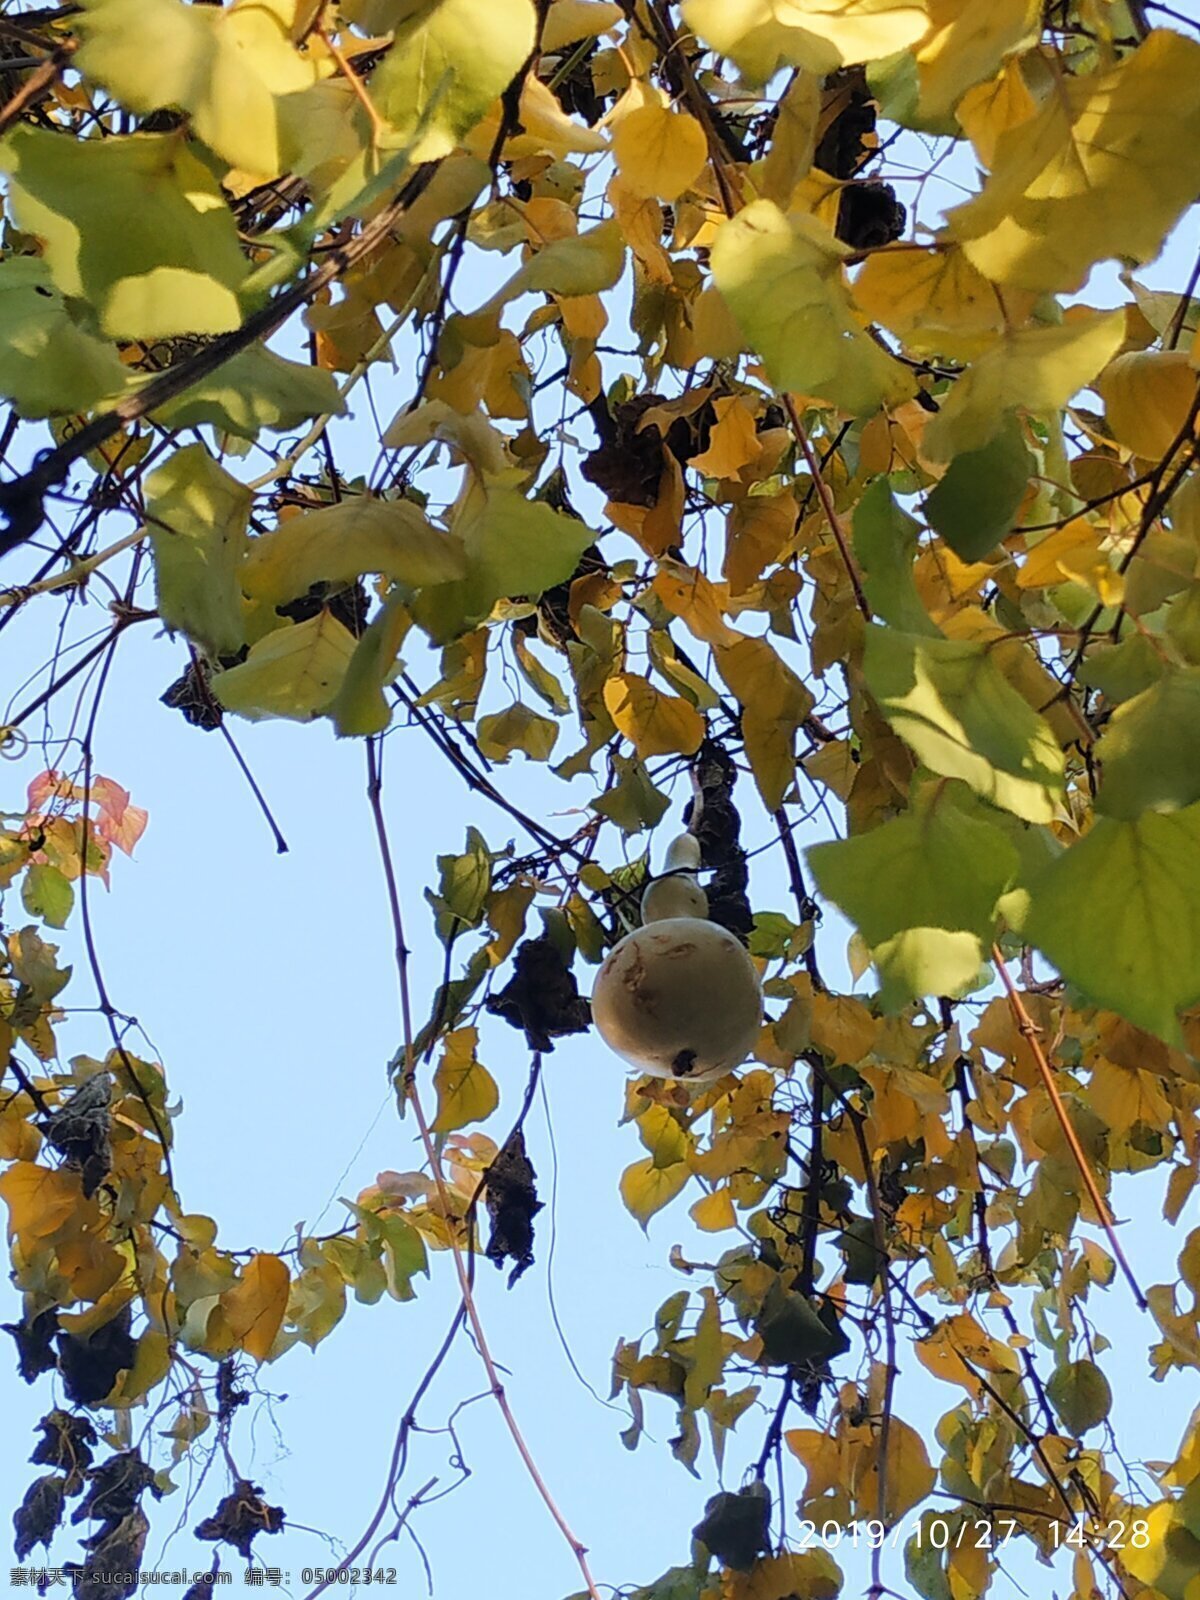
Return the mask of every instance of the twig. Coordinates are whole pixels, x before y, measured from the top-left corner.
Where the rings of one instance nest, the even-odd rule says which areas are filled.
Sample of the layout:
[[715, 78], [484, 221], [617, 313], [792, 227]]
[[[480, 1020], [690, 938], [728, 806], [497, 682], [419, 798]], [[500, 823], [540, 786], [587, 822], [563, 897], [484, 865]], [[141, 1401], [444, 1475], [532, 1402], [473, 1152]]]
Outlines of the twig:
[[1029, 1015], [1006, 967], [1002, 953], [997, 945], [992, 946], [993, 961], [1007, 993], [1008, 1001], [1019, 1031], [1029, 1045], [1053, 1108], [1085, 1186], [1106, 1234], [1111, 1248], [1132, 1290], [1139, 1310], [1148, 1311], [1148, 1303], [1127, 1260], [1116, 1234], [1111, 1211], [1100, 1191], [1055, 1082], [1052, 1070], [1041, 1046], [1036, 1025]]
[[417, 1126], [443, 1210], [450, 1224], [449, 1237], [464, 1310], [495, 1401], [533, 1484], [576, 1559], [591, 1600], [601, 1600], [587, 1563], [587, 1550], [570, 1527], [542, 1477], [517, 1422], [493, 1358], [475, 1302], [462, 1247], [452, 1223], [452, 1215], [441, 1158], [430, 1131], [415, 1079], [414, 1036], [408, 978], [408, 949], [405, 938], [399, 892], [382, 805], [382, 778], [379, 763], [377, 738], [367, 740], [368, 794], [386, 885], [393, 929], [404, 1038], [405, 1072], [403, 1091], [413, 1108]]

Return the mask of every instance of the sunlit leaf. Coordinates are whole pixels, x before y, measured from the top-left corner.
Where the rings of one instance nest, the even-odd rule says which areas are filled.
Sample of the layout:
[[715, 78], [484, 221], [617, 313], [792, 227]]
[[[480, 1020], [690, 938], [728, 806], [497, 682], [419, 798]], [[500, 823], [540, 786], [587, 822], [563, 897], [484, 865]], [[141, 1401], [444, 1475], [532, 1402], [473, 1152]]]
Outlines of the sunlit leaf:
[[1036, 116], [999, 137], [993, 159], [993, 170], [981, 193], [949, 214], [950, 229], [976, 267], [993, 281], [1033, 290], [1080, 289], [1093, 263], [1118, 255], [1143, 263], [1157, 255], [1167, 230], [1200, 189], [1200, 103], [1192, 90], [1200, 70], [1200, 43], [1176, 32], [1156, 28], [1133, 53], [1106, 72], [1063, 79]]
[[928, 639], [874, 626], [868, 630], [864, 667], [868, 684], [892, 726], [928, 768], [944, 776], [960, 778], [986, 800], [1032, 822], [1050, 822], [1063, 783], [1063, 755], [1047, 724], [1005, 680], [986, 646], [965, 641]]
[[19, 125], [0, 146], [0, 169], [11, 175], [12, 205], [22, 227], [44, 239], [44, 257], [60, 293], [90, 301], [104, 333], [113, 338], [161, 338], [179, 334], [219, 334], [237, 327], [241, 319], [236, 292], [247, 271], [232, 215], [212, 174], [176, 135], [148, 134], [76, 142], [45, 130]]
[[245, 546], [252, 494], [213, 459], [202, 444], [181, 448], [147, 478], [147, 517], [153, 550], [159, 614], [167, 627], [180, 630], [215, 656], [235, 654], [245, 640], [239, 572]]
[[859, 415], [869, 413], [885, 401], [896, 403], [912, 391], [911, 377], [868, 336], [853, 316], [840, 273], [847, 250], [813, 218], [799, 214], [787, 217], [770, 201], [757, 201], [722, 226], [712, 245], [713, 278], [752, 348], [760, 355], [771, 379], [778, 387], [823, 399]]

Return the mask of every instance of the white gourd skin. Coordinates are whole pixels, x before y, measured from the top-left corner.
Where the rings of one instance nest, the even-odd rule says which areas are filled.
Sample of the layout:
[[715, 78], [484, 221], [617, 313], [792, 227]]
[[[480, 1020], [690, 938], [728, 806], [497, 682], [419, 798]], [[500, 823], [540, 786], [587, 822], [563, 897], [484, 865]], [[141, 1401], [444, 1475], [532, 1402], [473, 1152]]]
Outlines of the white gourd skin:
[[707, 898], [689, 870], [699, 867], [699, 844], [692, 835], [682, 835], [667, 851], [666, 874], [650, 883], [641, 901], [644, 925], [621, 940], [602, 964], [592, 996], [593, 1019], [604, 1041], [618, 1055], [639, 1072], [690, 1084], [710, 1083], [738, 1066], [751, 1051], [760, 1027], [762, 1005], [761, 982], [747, 950], [733, 934], [707, 918]]

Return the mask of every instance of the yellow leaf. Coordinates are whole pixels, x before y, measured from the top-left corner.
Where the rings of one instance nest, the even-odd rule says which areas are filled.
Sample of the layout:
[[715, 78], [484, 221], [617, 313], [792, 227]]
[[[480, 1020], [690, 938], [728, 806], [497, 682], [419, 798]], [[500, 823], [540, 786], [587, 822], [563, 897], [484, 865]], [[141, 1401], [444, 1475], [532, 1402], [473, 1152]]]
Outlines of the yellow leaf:
[[651, 1216], [668, 1204], [685, 1186], [690, 1175], [690, 1168], [686, 1162], [681, 1161], [667, 1167], [657, 1167], [652, 1156], [631, 1164], [623, 1173], [620, 1182], [620, 1192], [625, 1206], [645, 1229]]
[[542, 54], [550, 54], [582, 39], [595, 37], [609, 31], [621, 21], [624, 15], [622, 8], [612, 0], [554, 0], [545, 17], [539, 43]]
[[1038, 588], [1060, 583], [1064, 578], [1063, 558], [1080, 551], [1092, 557], [1100, 551], [1099, 530], [1083, 518], [1073, 518], [1063, 526], [1042, 537], [1033, 545], [1018, 571], [1017, 583], [1020, 588]]
[[915, 44], [926, 32], [930, 21], [926, 7], [913, 0], [684, 0], [684, 23], [719, 54], [730, 57], [748, 80], [762, 84], [782, 66], [805, 67], [816, 73], [829, 74], [844, 64], [878, 60]]
[[694, 185], [704, 168], [708, 155], [707, 139], [699, 122], [688, 113], [673, 111], [662, 105], [647, 104], [624, 115], [614, 130], [612, 141], [613, 153], [624, 182], [634, 194], [673, 201]]
[[252, 542], [241, 574], [242, 585], [249, 597], [279, 602], [304, 594], [317, 581], [340, 582], [377, 572], [413, 587], [452, 581], [466, 574], [466, 559], [462, 543], [434, 526], [415, 504], [399, 501], [387, 502], [362, 496], [290, 518]]
[[1200, 100], [1194, 89], [1200, 77], [1200, 43], [1168, 30], [1155, 30], [1113, 69], [1085, 76], [1061, 76], [1038, 115], [1002, 134], [996, 145], [993, 172], [979, 195], [950, 213], [948, 226], [979, 270], [994, 281], [1037, 291], [1080, 289], [1095, 262], [1119, 255], [1142, 263], [1156, 257], [1167, 231], [1200, 190]]
[[620, 672], [605, 682], [603, 693], [604, 704], [620, 732], [633, 743], [640, 757], [676, 753], [693, 754], [703, 740], [705, 729], [704, 720], [692, 705], [684, 699], [660, 693], [644, 676]]
[[994, 73], [1006, 55], [1037, 39], [1041, 22], [1041, 0], [930, 0], [933, 28], [916, 51], [920, 89], [920, 106], [923, 117], [938, 118], [953, 108], [965, 91]]
[[773, 202], [762, 200], [752, 203], [720, 227], [712, 246], [712, 277], [751, 347], [760, 355], [769, 378], [776, 387], [820, 399], [860, 416], [872, 412], [885, 402], [897, 403], [913, 391], [911, 375], [869, 337], [855, 318], [842, 277], [846, 248], [816, 219], [800, 213], [785, 215]]
[[722, 572], [728, 583], [731, 596], [741, 595], [751, 588], [766, 567], [778, 561], [795, 530], [798, 508], [793, 493], [786, 491], [779, 494], [750, 494], [735, 502], [729, 509], [726, 525], [726, 546]]
[[956, 109], [956, 117], [972, 144], [982, 164], [989, 169], [994, 165], [997, 144], [1003, 134], [1032, 117], [1037, 110], [1037, 104], [1025, 81], [1019, 58], [1008, 62], [996, 78], [966, 91]]
[[278, 629], [256, 642], [244, 663], [213, 676], [213, 692], [222, 705], [253, 720], [271, 715], [306, 721], [328, 707], [338, 691], [355, 647], [354, 635], [326, 609], [306, 621]]
[[[1107, 425], [1118, 442], [1139, 456], [1156, 461], [1184, 434], [1197, 394], [1198, 376], [1184, 350], [1134, 351], [1114, 357], [1095, 384], [1104, 401]], [[1197, 431], [1194, 418], [1191, 431]]]
[[48, 1169], [27, 1161], [17, 1161], [0, 1176], [0, 1196], [9, 1208], [9, 1236], [20, 1240], [23, 1253], [33, 1254], [70, 1222], [84, 1202], [79, 1173], [63, 1169]]
[[993, 344], [1010, 322], [1022, 322], [1033, 302], [1033, 295], [998, 296], [993, 285], [973, 267], [961, 249], [953, 246], [924, 250], [909, 249], [873, 252], [855, 279], [851, 293], [867, 317], [894, 332], [908, 350], [920, 354], [942, 354], [965, 360], [976, 356]]
[[941, 1323], [929, 1334], [916, 1342], [915, 1349], [919, 1362], [935, 1377], [961, 1386], [975, 1399], [984, 1391], [974, 1368], [990, 1374], [1015, 1374], [1020, 1371], [1020, 1361], [1016, 1352], [992, 1336], [970, 1315], [964, 1313], [952, 1317]]
[[694, 1141], [688, 1131], [666, 1106], [653, 1102], [644, 1112], [635, 1119], [642, 1142], [649, 1151], [655, 1168], [665, 1169], [687, 1160], [693, 1151]]
[[530, 153], [530, 148], [550, 153], [560, 158], [572, 153], [583, 154], [598, 152], [607, 149], [607, 141], [599, 131], [575, 121], [567, 115], [556, 95], [531, 72], [526, 78], [521, 90], [519, 116], [522, 132], [506, 146], [506, 152], [518, 157]]
[[220, 1304], [228, 1331], [234, 1343], [260, 1362], [266, 1359], [278, 1333], [288, 1302], [290, 1280], [286, 1264], [276, 1255], [259, 1253], [252, 1256], [235, 1285], [220, 1296]]
[[879, 1472], [884, 1432], [880, 1429], [867, 1460], [866, 1469], [855, 1477], [855, 1504], [860, 1519], [881, 1517], [890, 1526], [930, 1494], [937, 1479], [920, 1436], [910, 1425], [893, 1415], [887, 1428], [885, 1470]]
[[652, 586], [655, 595], [669, 611], [682, 619], [698, 640], [714, 645], [734, 642], [741, 636], [726, 624], [722, 615], [724, 598], [719, 590], [702, 572], [679, 561], [664, 560]]
[[1032, 412], [1057, 410], [1096, 375], [1123, 342], [1125, 326], [1123, 312], [1097, 312], [1079, 308], [1058, 326], [1033, 326], [1010, 333], [978, 359], [955, 384], [924, 432], [923, 451], [931, 461], [942, 462], [986, 444], [1000, 427], [1005, 413], [1020, 407]]
[[689, 1208], [689, 1214], [699, 1229], [709, 1232], [717, 1232], [736, 1226], [736, 1219], [731, 1192], [728, 1187], [721, 1187], [706, 1195]]
[[73, 60], [78, 69], [132, 110], [145, 113], [171, 107], [189, 112], [197, 136], [230, 164], [261, 179], [276, 178], [287, 166], [279, 122], [279, 98], [305, 89], [315, 82], [320, 68], [315, 53], [297, 51], [288, 33], [295, 18], [295, 0], [239, 0], [224, 8], [199, 7], [172, 0], [88, 0], [78, 24], [83, 43]]
[[862, 1002], [850, 996], [837, 996], [821, 993], [813, 995], [812, 1042], [836, 1063], [854, 1064], [862, 1060], [874, 1045], [879, 1025]]
[[541, 761], [548, 760], [558, 736], [559, 724], [554, 720], [541, 715], [522, 703], [516, 702], [503, 711], [480, 718], [477, 727], [477, 742], [480, 753], [488, 759], [501, 763], [507, 762], [515, 750], [520, 750], [532, 760]]
[[437, 1113], [430, 1126], [436, 1132], [451, 1132], [473, 1122], [486, 1120], [500, 1103], [498, 1089], [490, 1073], [475, 1057], [479, 1032], [473, 1027], [464, 1027], [447, 1034], [443, 1043], [443, 1052], [434, 1076], [434, 1084], [437, 1095]]
[[737, 636], [730, 642], [715, 644], [714, 650], [718, 671], [743, 707], [742, 724], [746, 750], [759, 791], [768, 810], [776, 811], [795, 775], [794, 743], [796, 730], [812, 710], [813, 698], [794, 671], [786, 665], [765, 638]]
[[762, 452], [753, 412], [740, 395], [718, 397], [714, 403], [716, 420], [712, 427], [707, 448], [703, 453], [690, 458], [689, 464], [702, 475], [720, 478], [734, 478], [742, 468], [757, 461]]

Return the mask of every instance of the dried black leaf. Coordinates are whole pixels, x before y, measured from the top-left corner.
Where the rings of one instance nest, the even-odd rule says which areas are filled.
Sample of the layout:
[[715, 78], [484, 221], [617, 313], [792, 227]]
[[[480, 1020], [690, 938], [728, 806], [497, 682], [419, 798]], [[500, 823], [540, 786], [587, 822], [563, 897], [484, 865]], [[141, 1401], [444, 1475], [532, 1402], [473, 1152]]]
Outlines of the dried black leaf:
[[738, 1493], [721, 1492], [708, 1500], [703, 1518], [693, 1531], [695, 1536], [722, 1565], [739, 1572], [749, 1571], [759, 1555], [770, 1551], [769, 1527], [771, 1512], [771, 1494], [763, 1481], [757, 1481]]
[[131, 1314], [127, 1305], [110, 1321], [87, 1335], [80, 1337], [64, 1332], [59, 1333], [59, 1365], [68, 1399], [77, 1404], [98, 1404], [110, 1393], [120, 1373], [133, 1365], [136, 1345], [130, 1334]]
[[854, 250], [867, 250], [880, 248], [900, 238], [904, 233], [907, 217], [906, 207], [898, 200], [890, 184], [873, 180], [848, 184], [842, 189], [835, 231], [837, 237]]
[[203, 731], [214, 731], [222, 725], [223, 709], [210, 689], [210, 673], [206, 664], [198, 660], [189, 665], [178, 679], [174, 681], [160, 697], [161, 702], [170, 708], [179, 710], [189, 724], [199, 727]]
[[285, 1518], [284, 1508], [269, 1505], [262, 1500], [260, 1488], [245, 1480], [238, 1480], [232, 1492], [221, 1501], [214, 1516], [204, 1520], [194, 1530], [196, 1537], [202, 1540], [228, 1543], [238, 1550], [244, 1559], [250, 1560], [252, 1540], [259, 1533], [275, 1534], [282, 1530]]
[[116, 1523], [107, 1525], [84, 1542], [88, 1554], [84, 1564], [72, 1566], [73, 1592], [77, 1600], [126, 1600], [140, 1585], [139, 1571], [149, 1530], [148, 1520], [140, 1508], [136, 1507]]
[[517, 1129], [497, 1154], [485, 1173], [485, 1196], [491, 1227], [486, 1256], [500, 1268], [507, 1258], [516, 1263], [508, 1281], [510, 1288], [533, 1262], [533, 1217], [542, 1208], [536, 1192], [536, 1173], [527, 1155], [522, 1131]]
[[579, 995], [574, 976], [556, 945], [547, 937], [522, 941], [516, 953], [513, 975], [503, 990], [486, 1001], [487, 1012], [502, 1017], [513, 1026], [524, 1030], [531, 1049], [546, 1052], [553, 1050], [552, 1038], [585, 1031], [591, 1020], [589, 1003]]
[[3, 1329], [12, 1335], [17, 1345], [19, 1374], [26, 1383], [33, 1383], [41, 1373], [56, 1368], [57, 1360], [52, 1343], [58, 1331], [57, 1312], [52, 1308], [39, 1313], [30, 1324], [2, 1324]]
[[319, 582], [312, 584], [306, 594], [276, 608], [277, 613], [298, 623], [310, 620], [326, 608], [334, 619], [341, 622], [357, 639], [365, 629], [370, 600], [360, 581], [347, 585]]
[[745, 852], [740, 843], [740, 817], [733, 800], [733, 789], [738, 775], [736, 764], [720, 744], [708, 738], [701, 746], [692, 764], [693, 799], [686, 810], [687, 827], [700, 844], [702, 866], [715, 871], [706, 888], [710, 917], [746, 944], [753, 927], [753, 915], [748, 896], [749, 875]]
[[216, 1392], [218, 1421], [223, 1424], [227, 1423], [237, 1409], [249, 1401], [249, 1394], [236, 1386], [237, 1369], [233, 1358], [227, 1357], [218, 1365], [216, 1377]]
[[154, 1472], [135, 1449], [111, 1456], [99, 1466], [91, 1469], [87, 1493], [72, 1515], [72, 1525], [87, 1520], [103, 1522], [105, 1529], [114, 1528], [127, 1519], [138, 1509], [142, 1495], [148, 1487], [155, 1499], [161, 1499], [162, 1493], [155, 1480]]
[[112, 1091], [112, 1080], [109, 1074], [101, 1072], [88, 1079], [48, 1117], [41, 1119], [38, 1126], [47, 1139], [64, 1157], [67, 1165], [80, 1171], [84, 1196], [90, 1197], [108, 1174], [112, 1165], [110, 1104]]
[[85, 1476], [93, 1460], [92, 1446], [96, 1443], [96, 1432], [87, 1417], [53, 1409], [37, 1425], [43, 1434], [30, 1457], [31, 1463], [48, 1465], [66, 1473], [64, 1491], [69, 1497], [83, 1489]]
[[814, 163], [820, 170], [840, 179], [850, 179], [871, 153], [866, 142], [876, 127], [876, 106], [867, 84], [864, 70], [860, 65], [840, 70], [825, 79], [822, 110], [826, 116], [830, 108], [837, 109], [815, 150]]
[[62, 1520], [66, 1479], [56, 1474], [49, 1474], [33, 1481], [13, 1517], [15, 1555], [22, 1562], [39, 1543], [48, 1548]]

